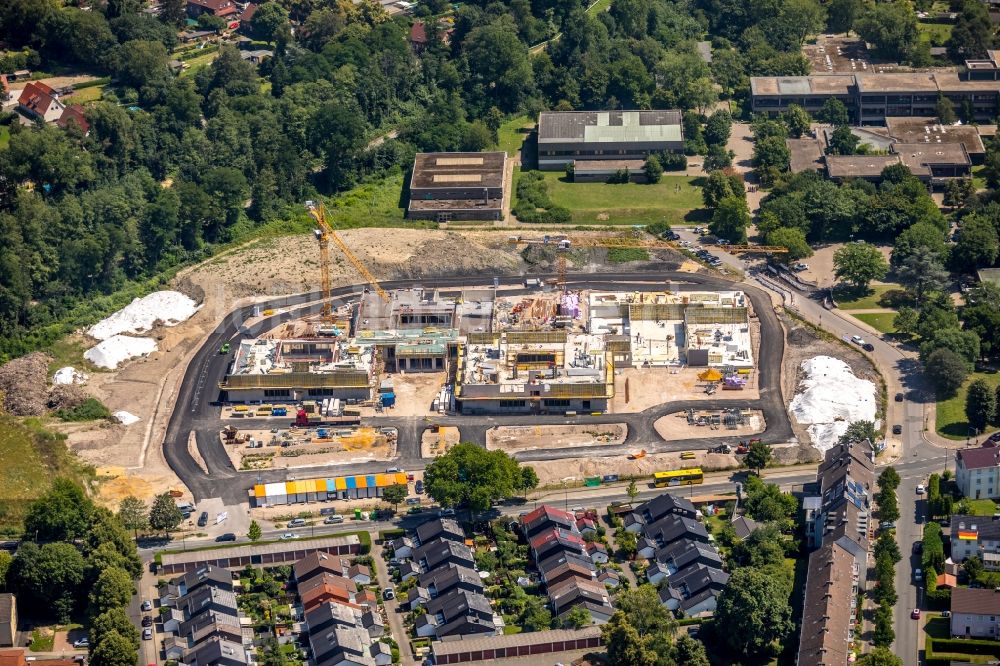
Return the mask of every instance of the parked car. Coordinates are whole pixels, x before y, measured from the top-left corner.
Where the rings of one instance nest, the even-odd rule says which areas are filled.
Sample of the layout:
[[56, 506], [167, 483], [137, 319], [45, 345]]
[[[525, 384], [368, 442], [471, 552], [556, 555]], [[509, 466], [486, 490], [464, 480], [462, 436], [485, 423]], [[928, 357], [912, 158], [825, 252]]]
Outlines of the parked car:
[[895, 402], [903, 402], [904, 400], [904, 394], [902, 393], [896, 393], [895, 396]]
[[142, 602], [141, 606], [141, 610], [144, 611], [151, 611], [153, 607], [151, 601], [147, 599]]
[[235, 542], [237, 539], [235, 533], [225, 533], [216, 537], [215, 542]]
[[793, 264], [791, 268], [796, 272], [800, 272], [808, 270], [809, 268], [808, 264], [802, 262], [798, 262]]
[[914, 554], [918, 554], [922, 553], [923, 547], [923, 541], [914, 541], [912, 550]]
[[209, 515], [207, 511], [203, 511], [200, 515], [196, 524], [200, 527], [205, 527], [207, 524]]
[[75, 640], [73, 643], [73, 648], [85, 648], [89, 647], [89, 639], [86, 637]]
[[853, 343], [859, 345], [857, 346], [862, 346], [865, 344], [865, 340], [860, 336], [859, 335], [855, 335], [850, 338]]
[[417, 480], [415, 483], [415, 492], [418, 494], [422, 494], [424, 490], [424, 484], [422, 480]]
[[923, 574], [921, 569], [917, 568], [913, 570], [913, 578], [915, 582], [923, 582]]
[[896, 424], [892, 426], [892, 434], [897, 435], [903, 434], [902, 433], [902, 427], [900, 424]]
[[344, 517], [340, 515], [330, 515], [324, 520], [324, 524], [339, 524], [344, 522]]
[[918, 484], [916, 488], [916, 494], [919, 495], [923, 495], [925, 492], [925, 486], [922, 484]]
[[395, 598], [394, 588], [388, 587], [383, 590], [383, 598], [386, 600], [391, 600]]
[[951, 611], [949, 610], [945, 610], [941, 612], [941, 617], [944, 618], [950, 618], [951, 616]]
[[143, 640], [152, 640], [153, 634], [152, 628], [147, 627], [143, 630], [142, 634]]
[[336, 513], [336, 509], [331, 507], [327, 507], [329, 508], [322, 508], [319, 513], [323, 516], [333, 515]]
[[298, 538], [299, 537], [295, 534], [290, 532], [285, 532], [287, 533], [283, 533], [280, 537], [281, 540], [289, 540]]
[[143, 616], [141, 623], [142, 627], [148, 627], [152, 625], [153, 621], [152, 622], [152, 617], [147, 615], [148, 616]]
[[445, 509], [441, 509], [438, 513], [440, 517], [455, 516], [455, 510], [451, 508], [446, 508]]
[[288, 522], [287, 527], [291, 528], [300, 527], [304, 526], [306, 522], [305, 519], [300, 518], [296, 518]]
[[875, 348], [873, 344], [867, 343], [862, 344], [862, 348], [866, 351], [870, 352], [874, 352]]
[[914, 619], [920, 619], [921, 615], [921, 610], [916, 608], [912, 610], [911, 614], [911, 618]]

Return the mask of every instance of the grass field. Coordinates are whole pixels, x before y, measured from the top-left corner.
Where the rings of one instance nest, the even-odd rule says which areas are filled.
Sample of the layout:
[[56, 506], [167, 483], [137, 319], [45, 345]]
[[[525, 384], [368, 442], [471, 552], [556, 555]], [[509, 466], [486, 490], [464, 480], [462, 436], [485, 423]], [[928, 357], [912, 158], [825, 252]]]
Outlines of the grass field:
[[70, 96], [65, 99], [68, 103], [80, 105], [96, 101], [101, 99], [105, 86], [91, 86], [77, 90]]
[[950, 37], [952, 32], [953, 26], [949, 24], [922, 22], [918, 22], [918, 31], [920, 40], [930, 43], [933, 46], [944, 46]]
[[896, 315], [893, 311], [889, 313], [860, 313], [852, 315], [857, 319], [865, 323], [879, 331], [885, 333], [890, 334], [895, 332], [893, 321]]
[[[334, 228], [351, 228], [367, 226], [395, 226], [404, 224], [403, 175], [399, 173], [371, 183], [364, 184], [330, 199], [327, 204], [327, 213]], [[431, 223], [408, 222], [406, 226], [436, 226]]]
[[4, 125], [5, 126], [0, 126], [0, 148], [6, 148], [9, 143], [10, 139], [10, 132], [8, 127]]
[[974, 187], [978, 190], [986, 189], [987, 186], [986, 179], [983, 174], [986, 165], [978, 165], [973, 167], [972, 168], [972, 178]]
[[0, 415], [0, 488], [4, 489], [0, 503], [0, 534], [16, 534], [20, 532], [22, 522], [30, 502], [46, 491], [55, 476], [77, 478], [85, 472], [66, 448], [64, 436], [46, 431], [36, 419], [21, 420], [5, 415]]
[[840, 287], [836, 289], [834, 295], [838, 307], [843, 310], [851, 310], [872, 309], [885, 307], [879, 303], [880, 297], [887, 292], [900, 289], [899, 285], [890, 284], [886, 285], [877, 285], [870, 287], [867, 294], [861, 295]]
[[975, 516], [993, 516], [996, 511], [996, 504], [993, 500], [987, 499], [981, 499], [977, 500], [965, 499], [966, 500], [961, 500], [967, 504], [969, 509], [968, 513]]
[[699, 179], [683, 176], [664, 176], [659, 184], [640, 184], [574, 183], [566, 181], [563, 172], [544, 172], [550, 198], [555, 204], [570, 209], [573, 223], [630, 224], [646, 224], [659, 221], [682, 224], [689, 213], [702, 207], [701, 187], [697, 184]]
[[498, 149], [506, 152], [508, 156], [514, 156], [517, 151], [520, 150], [522, 145], [529, 134], [528, 128], [531, 128], [535, 124], [533, 119], [526, 115], [520, 115], [503, 123], [498, 131]]
[[963, 386], [954, 397], [947, 400], [938, 402], [936, 408], [936, 427], [939, 434], [949, 439], [958, 440], [966, 439], [969, 433], [969, 428], [965, 414], [965, 402], [968, 385], [976, 379], [985, 379], [993, 388], [1000, 384], [1000, 373], [989, 374], [985, 373], [972, 373]]

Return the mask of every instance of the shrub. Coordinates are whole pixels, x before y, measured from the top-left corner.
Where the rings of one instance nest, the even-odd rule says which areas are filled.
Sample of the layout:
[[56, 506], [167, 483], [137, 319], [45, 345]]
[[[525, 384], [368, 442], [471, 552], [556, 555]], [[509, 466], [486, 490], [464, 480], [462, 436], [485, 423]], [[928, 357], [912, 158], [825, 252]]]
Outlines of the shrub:
[[660, 157], [660, 163], [664, 171], [681, 171], [687, 169], [687, 157], [681, 153], [673, 153], [665, 152]]
[[111, 415], [110, 411], [105, 405], [95, 398], [88, 398], [79, 405], [70, 409], [57, 411], [56, 416], [64, 421], [71, 421], [75, 422], [108, 419]]

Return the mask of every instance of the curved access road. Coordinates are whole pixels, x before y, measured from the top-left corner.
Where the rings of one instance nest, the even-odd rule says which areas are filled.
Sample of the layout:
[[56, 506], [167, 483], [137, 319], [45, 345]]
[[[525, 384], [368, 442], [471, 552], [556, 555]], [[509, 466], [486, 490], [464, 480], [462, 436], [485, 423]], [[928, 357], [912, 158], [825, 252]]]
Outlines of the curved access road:
[[[752, 303], [762, 330], [757, 362], [760, 399], [724, 398], [667, 402], [638, 413], [591, 416], [450, 416], [434, 419], [435, 424], [459, 426], [463, 440], [484, 444], [488, 428], [504, 425], [559, 425], [573, 423], [625, 423], [628, 428], [626, 443], [617, 447], [584, 447], [571, 450], [574, 457], [612, 455], [641, 446], [650, 452], [707, 448], [718, 443], [719, 437], [664, 441], [652, 426], [659, 417], [691, 408], [714, 409], [733, 407], [757, 409], [763, 413], [767, 430], [761, 437], [769, 443], [785, 442], [793, 435], [780, 388], [781, 364], [784, 352], [784, 334], [767, 293], [761, 289], [710, 275], [658, 271], [654, 272], [567, 274], [567, 284], [576, 289], [651, 291], [665, 288], [725, 290], [736, 289], [744, 291]], [[286, 469], [245, 472], [235, 470], [218, 437], [220, 425], [216, 403], [219, 384], [227, 369], [230, 357], [218, 354], [221, 344], [255, 336], [285, 321], [320, 311], [319, 293], [311, 293], [271, 300], [255, 307], [282, 311], [247, 326], [255, 308], [247, 307], [233, 311], [206, 340], [189, 365], [169, 421], [163, 445], [166, 462], [198, 500], [220, 496], [226, 504], [245, 502], [247, 490], [256, 482], [285, 481], [291, 473]], [[425, 417], [385, 417], [378, 417], [378, 425], [398, 428], [398, 466], [409, 468], [421, 468], [420, 439], [429, 422]], [[444, 290], [494, 285], [493, 276], [481, 276], [416, 279], [382, 282], [385, 289], [420, 287]], [[310, 468], [300, 474], [315, 476], [383, 471], [386, 463], [373, 462]], [[333, 290], [334, 306], [358, 297], [365, 288], [362, 284]], [[517, 454], [518, 459], [535, 460], [566, 457], [566, 451], [536, 450]], [[505, 294], [529, 293], [527, 289], [516, 289], [524, 282], [521, 276], [498, 277]], [[207, 473], [189, 452], [188, 441], [193, 432]], [[273, 422], [259, 421], [260, 427], [273, 427]], [[256, 424], [250, 419], [245, 425], [252, 427]]]

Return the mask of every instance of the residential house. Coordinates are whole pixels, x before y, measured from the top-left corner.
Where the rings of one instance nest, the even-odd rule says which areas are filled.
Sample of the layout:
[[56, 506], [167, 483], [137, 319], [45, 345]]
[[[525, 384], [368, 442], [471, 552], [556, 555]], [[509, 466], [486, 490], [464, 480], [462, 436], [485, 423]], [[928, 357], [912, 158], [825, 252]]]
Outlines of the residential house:
[[56, 122], [62, 115], [66, 107], [59, 101], [57, 93], [50, 87], [42, 82], [33, 81], [27, 83], [18, 100], [18, 109], [28, 117], [41, 119], [45, 122]]
[[387, 666], [393, 662], [392, 652], [391, 648], [387, 643], [381, 642], [377, 642], [372, 644], [370, 651], [371, 656], [377, 666]]
[[650, 583], [656, 584], [666, 578], [679, 573], [690, 567], [701, 566], [722, 570], [723, 561], [715, 547], [711, 544], [694, 541], [681, 540], [656, 553], [653, 561], [647, 570], [647, 578]]
[[582, 555], [586, 549], [586, 543], [583, 538], [578, 532], [567, 530], [563, 528], [553, 528], [538, 534], [533, 538], [529, 540], [529, 547], [535, 559], [539, 561], [547, 558], [551, 553], [568, 551]]
[[595, 541], [587, 542], [585, 550], [595, 564], [606, 564], [609, 560], [609, 556], [607, 547], [603, 543]]
[[699, 564], [685, 569], [680, 573], [670, 576], [667, 583], [660, 590], [661, 602], [671, 610], [680, 611], [687, 617], [694, 617], [714, 613], [716, 606], [716, 599], [728, 583], [729, 575], [720, 569]]
[[994, 589], [959, 588], [951, 590], [951, 635], [959, 637], [997, 640], [1000, 635], [1000, 590]]
[[731, 524], [736, 535], [741, 540], [745, 539], [759, 527], [758, 523], [752, 519], [746, 516], [740, 516], [733, 520]]
[[956, 515], [951, 518], [950, 538], [951, 542], [951, 559], [955, 562], [961, 562], [973, 556], [979, 557], [987, 569], [994, 570], [1000, 569], [1000, 520], [997, 516], [989, 517], [962, 515]]
[[422, 568], [416, 563], [411, 560], [406, 560], [401, 562], [398, 568], [401, 581], [404, 582], [423, 573]]
[[242, 33], [249, 35], [252, 33], [252, 19], [259, 5], [250, 1], [240, 16], [240, 24], [239, 28]]
[[65, 129], [71, 124], [75, 124], [80, 131], [86, 136], [89, 132], [89, 124], [84, 115], [82, 107], [78, 105], [70, 105], [66, 106], [56, 123], [60, 128]]
[[416, 545], [413, 539], [408, 536], [404, 536], [394, 539], [390, 543], [394, 557], [398, 559], [405, 559], [410, 558]]
[[371, 571], [367, 566], [359, 564], [349, 565], [346, 571], [346, 577], [359, 585], [369, 585], [372, 581]]
[[375, 666], [375, 661], [371, 652], [372, 646], [369, 634], [361, 628], [355, 627], [336, 626], [322, 632], [315, 633], [311, 631], [309, 639], [313, 655], [313, 661], [316, 666]]
[[376, 609], [369, 610], [362, 614], [360, 621], [360, 626], [368, 632], [370, 637], [375, 638], [381, 637], [385, 632], [384, 621], [380, 612]]
[[994, 442], [990, 442], [981, 447], [961, 449], [956, 452], [956, 473], [955, 480], [959, 490], [964, 496], [972, 499], [995, 498], [1000, 496], [1000, 448]]
[[176, 661], [183, 660], [184, 656], [214, 636], [222, 637], [231, 642], [243, 643], [244, 639], [238, 618], [228, 615], [217, 615], [213, 613], [208, 613], [197, 616], [189, 622], [181, 624], [176, 635], [168, 636], [164, 639], [164, 650], [166, 659]]
[[427, 544], [437, 539], [441, 539], [462, 542], [466, 541], [464, 532], [458, 523], [454, 519], [448, 518], [439, 518], [424, 523], [418, 526], [415, 531], [418, 545]]
[[356, 603], [364, 608], [375, 608], [378, 604], [378, 597], [372, 590], [366, 589], [360, 589], [355, 598]]
[[242, 643], [230, 640], [223, 636], [215, 635], [203, 642], [180, 658], [179, 663], [184, 666], [246, 666], [249, 662], [246, 650]]
[[234, 18], [240, 9], [233, 0], [187, 0], [187, 13], [190, 18], [197, 19], [200, 15], [208, 13], [223, 19]]
[[187, 628], [186, 624], [201, 615], [210, 613], [216, 616], [230, 616], [237, 619], [239, 615], [235, 594], [231, 591], [209, 586], [201, 586], [194, 591], [182, 597], [173, 600], [172, 607], [166, 614], [162, 615], [163, 631], [167, 633], [177, 632], [184, 633]]
[[864, 584], [868, 558], [871, 499], [875, 486], [874, 453], [870, 441], [836, 445], [827, 451], [817, 471], [818, 496], [804, 498], [806, 532], [809, 545], [818, 549], [809, 555], [798, 655], [798, 664], [846, 664], [853, 645], [857, 597]]
[[362, 615], [360, 608], [352, 608], [345, 604], [327, 602], [317, 606], [305, 613], [305, 622], [309, 630], [310, 636], [322, 634], [335, 627], [355, 627], [360, 626], [360, 619]]
[[542, 579], [549, 588], [553, 587], [570, 578], [580, 578], [588, 580], [596, 578], [596, 571], [593, 563], [588, 556], [567, 552], [562, 552], [552, 555], [549, 559], [536, 563]]
[[420, 568], [422, 572], [429, 572], [441, 566], [446, 566], [452, 564], [473, 568], [475, 564], [473, 553], [470, 548], [463, 543], [454, 541], [450, 541], [439, 538], [417, 548], [413, 554], [413, 560]]
[[297, 583], [296, 589], [300, 596], [307, 594], [316, 587], [325, 586], [330, 586], [343, 589], [345, 593], [353, 599], [358, 592], [358, 587], [356, 583], [350, 579], [343, 576], [328, 572], [324, 572], [312, 576], [304, 581]]
[[476, 571], [468, 567], [452, 564], [448, 564], [420, 576], [418, 583], [418, 588], [424, 588], [431, 599], [448, 593], [457, 588], [465, 591], [482, 593], [484, 588], [482, 579]]
[[526, 538], [530, 541], [538, 535], [554, 528], [561, 528], [568, 531], [575, 531], [576, 521], [574, 514], [548, 505], [543, 505], [521, 517], [521, 526]]
[[[333, 554], [316, 551], [297, 561], [293, 566], [293, 573], [297, 583], [307, 580], [314, 576], [324, 572], [343, 577], [353, 578], [349, 575], [351, 568], [350, 561]], [[370, 577], [370, 570], [367, 575]]]
[[680, 540], [710, 543], [709, 535], [703, 524], [692, 519], [674, 514], [670, 514], [651, 525], [647, 525], [637, 543], [638, 556], [649, 559], [655, 557], [656, 552]]
[[597, 581], [603, 584], [607, 587], [613, 588], [618, 588], [621, 583], [621, 577], [614, 569], [605, 569], [598, 574]]
[[698, 513], [693, 504], [687, 499], [667, 492], [637, 506], [632, 512], [625, 514], [623, 521], [626, 530], [633, 533], [642, 532], [644, 527], [655, 523], [670, 515], [675, 515], [693, 520], [698, 517]]
[[17, 643], [18, 618], [17, 607], [17, 601], [15, 595], [11, 593], [0, 593], [0, 647], [14, 647]]
[[160, 606], [170, 606], [174, 601], [194, 592], [203, 587], [212, 587], [230, 592], [234, 590], [234, 576], [229, 570], [206, 564], [173, 579], [164, 584], [160, 591]]
[[[349, 606], [360, 609], [360, 606], [354, 603], [354, 595], [345, 588], [323, 580], [320, 585], [314, 585], [304, 590], [300, 588], [299, 595], [304, 613], [308, 613], [319, 606], [330, 604]], [[326, 576], [319, 576], [316, 580], [320, 580]], [[329, 576], [334, 579], [338, 577]]]
[[416, 632], [418, 636], [427, 637], [432, 636], [439, 639], [449, 636], [458, 636], [474, 634], [494, 634], [497, 630], [494, 614], [489, 602], [482, 594], [454, 588], [451, 592], [431, 600], [425, 606], [427, 613], [416, 620]]
[[556, 617], [562, 617], [575, 607], [582, 607], [590, 613], [592, 621], [597, 624], [607, 622], [614, 613], [609, 594], [604, 584], [595, 580], [574, 577], [566, 580], [548, 590], [549, 598], [552, 605], [553, 613]]

